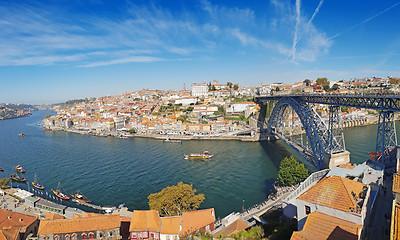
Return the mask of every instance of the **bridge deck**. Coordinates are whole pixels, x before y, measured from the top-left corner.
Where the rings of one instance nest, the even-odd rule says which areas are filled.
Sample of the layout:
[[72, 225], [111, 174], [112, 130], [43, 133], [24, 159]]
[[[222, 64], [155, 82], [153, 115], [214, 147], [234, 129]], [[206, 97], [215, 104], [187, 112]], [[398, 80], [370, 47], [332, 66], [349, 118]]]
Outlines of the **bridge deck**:
[[278, 100], [284, 97], [290, 97], [300, 101], [311, 103], [324, 104], [336, 106], [343, 106], [361, 108], [365, 108], [378, 110], [395, 111], [400, 111], [400, 96], [396, 95], [378, 95], [362, 94], [356, 95], [348, 94], [344, 95], [330, 94], [299, 94], [297, 95], [280, 95], [258, 96], [256, 98], [256, 102], [264, 104], [269, 101], [274, 100]]

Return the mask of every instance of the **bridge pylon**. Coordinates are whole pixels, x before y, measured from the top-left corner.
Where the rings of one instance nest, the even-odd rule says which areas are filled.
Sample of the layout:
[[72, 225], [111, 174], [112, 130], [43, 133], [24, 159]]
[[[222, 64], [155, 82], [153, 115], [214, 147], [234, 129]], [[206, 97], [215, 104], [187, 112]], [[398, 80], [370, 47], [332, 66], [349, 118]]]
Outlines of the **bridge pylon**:
[[378, 160], [384, 163], [388, 160], [390, 156], [390, 152], [393, 148], [397, 146], [397, 139], [395, 126], [394, 115], [394, 111], [380, 111], [379, 114], [378, 129], [377, 133], [376, 148], [375, 160]]

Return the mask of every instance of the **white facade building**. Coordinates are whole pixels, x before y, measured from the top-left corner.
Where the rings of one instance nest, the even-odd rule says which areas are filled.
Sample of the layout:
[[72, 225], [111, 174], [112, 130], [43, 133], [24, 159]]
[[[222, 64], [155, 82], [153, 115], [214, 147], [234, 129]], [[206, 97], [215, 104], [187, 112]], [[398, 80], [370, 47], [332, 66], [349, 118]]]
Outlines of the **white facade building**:
[[192, 96], [199, 97], [203, 97], [208, 95], [208, 85], [205, 83], [195, 83], [191, 85], [191, 92]]

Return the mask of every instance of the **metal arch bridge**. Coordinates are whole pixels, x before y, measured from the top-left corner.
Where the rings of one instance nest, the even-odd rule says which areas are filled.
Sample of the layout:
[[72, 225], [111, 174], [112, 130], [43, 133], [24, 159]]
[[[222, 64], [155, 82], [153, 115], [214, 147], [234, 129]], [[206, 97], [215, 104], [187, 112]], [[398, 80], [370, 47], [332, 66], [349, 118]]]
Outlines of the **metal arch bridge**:
[[[390, 150], [398, 145], [394, 123], [394, 111], [400, 111], [400, 97], [396, 96], [380, 95], [290, 95], [256, 96], [256, 102], [260, 104], [261, 108], [258, 121], [258, 128], [261, 134], [265, 133], [278, 136], [296, 150], [319, 170], [328, 167], [323, 164], [325, 155], [339, 153], [345, 151], [345, 145], [340, 110], [340, 106], [373, 109], [380, 111], [379, 116], [375, 159], [384, 162], [389, 156]], [[296, 112], [304, 128], [308, 140], [310, 144], [308, 147], [285, 136], [283, 128], [283, 115], [285, 111], [289, 106]], [[312, 104], [322, 104], [329, 105], [329, 121], [327, 125], [312, 107]], [[265, 115], [269, 116], [266, 130], [264, 127]], [[273, 108], [270, 107], [272, 102]]]

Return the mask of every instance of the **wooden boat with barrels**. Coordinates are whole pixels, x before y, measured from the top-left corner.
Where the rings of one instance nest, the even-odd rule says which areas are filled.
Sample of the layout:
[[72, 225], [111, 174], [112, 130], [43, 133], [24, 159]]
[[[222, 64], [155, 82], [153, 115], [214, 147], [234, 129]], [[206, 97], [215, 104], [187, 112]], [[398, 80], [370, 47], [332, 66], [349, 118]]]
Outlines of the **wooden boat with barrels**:
[[58, 184], [58, 188], [56, 190], [52, 190], [53, 194], [57, 197], [63, 200], [69, 200], [69, 198], [65, 193], [64, 195], [61, 191], [61, 186], [60, 181]]
[[85, 197], [78, 189], [76, 194], [69, 194], [73, 197], [73, 201], [79, 204], [82, 203], [90, 203], [91, 201], [86, 197]]
[[26, 182], [26, 178], [18, 176], [17, 174], [11, 174], [10, 178], [14, 181], [19, 182]]
[[25, 170], [19, 165], [18, 164], [15, 168], [17, 172], [21, 173], [25, 173]]
[[34, 180], [32, 183], [32, 186], [37, 189], [42, 190], [44, 190], [45, 187], [44, 186], [39, 184], [37, 180], [37, 176], [35, 173]]

